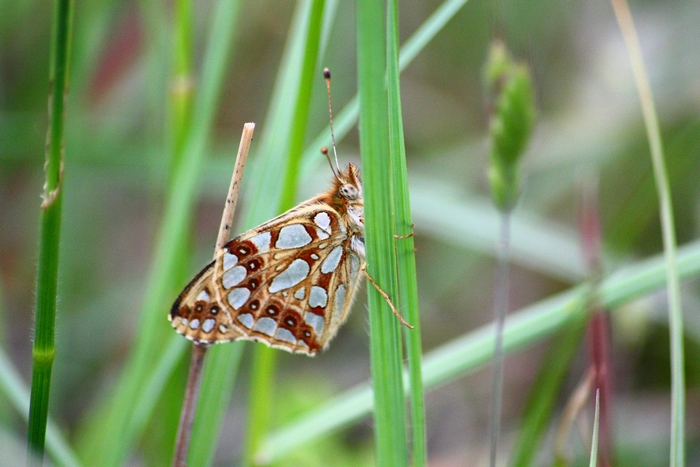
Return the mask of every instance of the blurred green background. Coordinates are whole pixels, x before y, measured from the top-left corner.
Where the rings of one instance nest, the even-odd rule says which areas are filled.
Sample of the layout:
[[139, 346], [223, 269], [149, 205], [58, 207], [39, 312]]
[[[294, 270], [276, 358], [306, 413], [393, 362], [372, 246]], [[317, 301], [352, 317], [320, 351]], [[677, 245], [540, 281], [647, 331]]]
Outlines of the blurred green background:
[[[516, 210], [511, 295], [512, 311], [579, 283], [586, 275], [578, 245], [577, 220], [582, 181], [598, 180], [606, 272], [661, 251], [657, 199], [638, 99], [622, 38], [609, 3], [564, 1], [513, 2], [470, 0], [403, 72], [401, 80], [406, 144], [413, 202], [424, 347], [426, 351], [491, 321], [495, 221], [485, 177], [488, 118], [480, 74], [491, 40], [501, 36], [514, 56], [530, 64], [536, 88], [539, 119], [524, 165], [524, 194]], [[50, 413], [71, 438], [102, 395], [112, 387], [128, 354], [137, 323], [171, 165], [167, 99], [176, 86], [168, 80], [173, 68], [170, 2], [76, 1], [67, 128], [56, 353]], [[32, 320], [46, 129], [51, 8], [47, 2], [0, 0], [0, 343], [26, 381], [30, 380]], [[632, 2], [632, 6], [660, 118], [672, 188], [679, 245], [698, 237], [700, 208], [700, 10], [696, 0]], [[192, 275], [210, 259], [242, 125], [253, 120], [261, 133], [294, 9], [294, 2], [243, 2], [216, 121], [209, 140], [191, 240], [194, 259], [182, 277]], [[664, 465], [668, 459], [669, 407], [669, 351], [665, 293], [659, 291], [612, 314], [615, 436], [620, 457], [627, 465]], [[363, 293], [329, 350], [313, 359], [281, 354], [275, 390], [289, 398], [277, 422], [369, 378], [368, 325]], [[474, 465], [485, 460], [491, 373], [485, 369], [427, 394], [428, 446], [431, 466]], [[700, 465], [700, 292], [697, 280], [683, 283], [686, 335], [688, 465]], [[340, 2], [322, 62], [333, 71], [333, 96], [336, 112], [356, 93], [354, 2]], [[543, 343], [506, 358], [503, 449], [507, 451], [517, 429], [525, 400], [548, 344]], [[368, 420], [283, 465], [365, 465], [372, 462], [371, 425]], [[224, 466], [240, 452], [250, 351], [246, 352], [217, 453], [217, 462]], [[5, 398], [0, 397], [0, 444], [23, 454], [24, 423]], [[400, 3], [401, 39], [406, 40], [442, 2], [413, 0]], [[326, 94], [319, 70], [313, 93], [307, 143], [326, 127], [328, 119]], [[195, 71], [200, 60], [212, 8], [210, 1], [197, 1], [192, 28]], [[330, 172], [320, 155], [315, 171], [303, 174], [299, 201], [325, 189]], [[338, 143], [341, 163], [360, 161], [356, 129]], [[587, 367], [586, 351], [582, 348], [560, 402], [562, 407]], [[142, 443], [128, 462], [146, 466], [148, 443]], [[573, 435], [570, 452], [582, 456], [585, 444]], [[539, 462], [546, 466], [552, 449], [544, 448]]]

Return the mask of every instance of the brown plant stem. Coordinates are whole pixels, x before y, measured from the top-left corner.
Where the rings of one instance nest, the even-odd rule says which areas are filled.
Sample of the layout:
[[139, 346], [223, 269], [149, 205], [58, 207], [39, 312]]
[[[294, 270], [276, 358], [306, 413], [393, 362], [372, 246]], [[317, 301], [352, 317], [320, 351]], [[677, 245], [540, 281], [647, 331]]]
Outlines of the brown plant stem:
[[[173, 460], [172, 467], [186, 467], [194, 418], [199, 392], [204, 359], [208, 345], [193, 343], [193, 351], [186, 390], [182, 408]], [[218, 257], [220, 251], [228, 240], [239, 193], [242, 176], [255, 127], [255, 123], [246, 123], [243, 129], [241, 140], [221, 222], [214, 253], [214, 259]]]

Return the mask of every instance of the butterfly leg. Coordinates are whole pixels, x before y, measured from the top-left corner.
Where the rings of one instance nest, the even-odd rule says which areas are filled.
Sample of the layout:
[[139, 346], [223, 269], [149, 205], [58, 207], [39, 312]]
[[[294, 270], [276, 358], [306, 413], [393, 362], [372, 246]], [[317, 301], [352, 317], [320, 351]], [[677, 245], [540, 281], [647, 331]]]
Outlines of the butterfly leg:
[[382, 296], [389, 305], [392, 311], [402, 324], [411, 329], [415, 327], [407, 323], [399, 313], [387, 293], [381, 289], [379, 285], [376, 282], [369, 274], [366, 270], [366, 263], [362, 265], [361, 270], [368, 280], [376, 289]]

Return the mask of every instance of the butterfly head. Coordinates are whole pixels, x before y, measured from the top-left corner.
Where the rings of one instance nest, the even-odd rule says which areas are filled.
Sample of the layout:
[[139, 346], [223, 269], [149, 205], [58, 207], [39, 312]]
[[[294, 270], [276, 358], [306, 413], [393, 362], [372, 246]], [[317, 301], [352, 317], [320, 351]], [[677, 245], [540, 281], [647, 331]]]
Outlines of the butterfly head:
[[349, 164], [345, 171], [339, 171], [334, 181], [334, 203], [337, 210], [346, 219], [348, 227], [357, 234], [364, 235], [364, 207], [362, 189], [361, 175], [359, 171], [353, 164]]

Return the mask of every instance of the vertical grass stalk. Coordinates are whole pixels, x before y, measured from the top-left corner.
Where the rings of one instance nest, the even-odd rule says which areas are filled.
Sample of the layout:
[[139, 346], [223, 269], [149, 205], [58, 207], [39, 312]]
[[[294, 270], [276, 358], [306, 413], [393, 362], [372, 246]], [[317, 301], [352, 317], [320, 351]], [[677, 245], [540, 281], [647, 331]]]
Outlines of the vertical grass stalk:
[[387, 11], [387, 83], [389, 126], [389, 153], [391, 169], [393, 193], [393, 208], [394, 232], [398, 237], [395, 244], [396, 251], [398, 287], [397, 307], [406, 313], [408, 322], [413, 325], [415, 329], [403, 329], [408, 363], [411, 443], [412, 451], [411, 455], [413, 467], [421, 467], [427, 465], [427, 453], [424, 396], [422, 374], [422, 348], [418, 302], [415, 255], [410, 203], [400, 95], [398, 0], [389, 0]]
[[660, 218], [666, 264], [671, 356], [671, 430], [670, 467], [681, 467], [685, 465], [685, 388], [683, 330], [683, 315], [680, 298], [680, 288], [676, 260], [677, 245], [669, 180], [664, 160], [660, 128], [639, 42], [628, 4], [625, 0], [612, 0], [612, 5], [627, 48], [637, 89], [639, 94], [646, 131], [650, 146], [651, 157], [659, 201]]
[[494, 203], [501, 214], [500, 240], [497, 249], [496, 281], [494, 289], [493, 309], [495, 325], [491, 410], [489, 420], [490, 456], [490, 466], [495, 467], [500, 430], [503, 387], [503, 333], [508, 306], [509, 288], [510, 225], [511, 213], [520, 195], [520, 168], [519, 161], [523, 154], [533, 128], [535, 112], [533, 93], [527, 66], [517, 64], [511, 59], [504, 45], [497, 41], [492, 45], [485, 69], [485, 85], [494, 98], [494, 109], [489, 128], [491, 143], [488, 176]]
[[63, 186], [65, 144], [64, 137], [66, 102], [69, 85], [69, 71], [73, 0], [55, 0], [54, 4], [51, 45], [49, 111], [49, 127], [47, 137], [45, 181], [41, 211], [39, 257], [38, 263], [33, 358], [33, 367], [28, 426], [28, 455], [31, 462], [42, 463], [44, 452], [49, 401], [52, 366], [55, 354], [55, 317], [56, 313], [59, 251]]
[[[397, 298], [396, 257], [392, 212], [392, 168], [389, 153], [388, 103], [386, 88], [386, 14], [383, 2], [375, 0], [361, 0], [357, 2], [358, 80], [360, 107], [360, 120], [359, 125], [362, 160], [366, 239], [367, 271], [393, 300]], [[402, 354], [399, 324], [386, 301], [373, 287], [368, 286], [368, 301], [370, 313], [370, 351], [372, 382], [374, 391], [375, 407], [374, 417], [376, 462], [379, 467], [387, 466], [398, 467], [407, 465], [407, 450], [402, 371]]]

